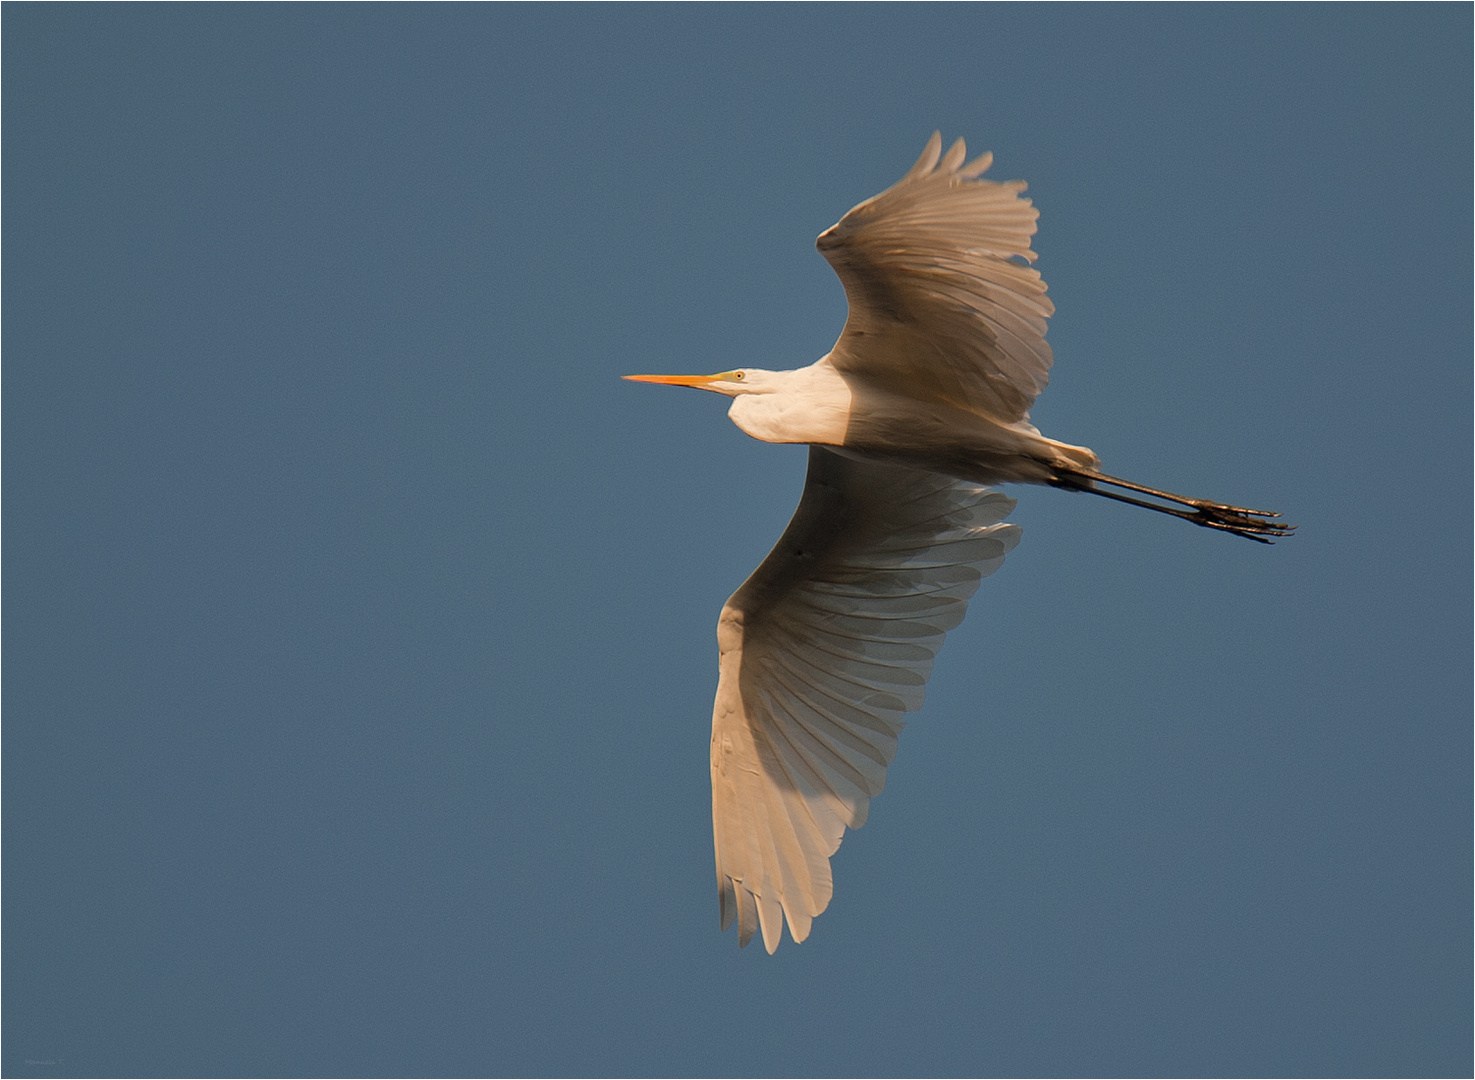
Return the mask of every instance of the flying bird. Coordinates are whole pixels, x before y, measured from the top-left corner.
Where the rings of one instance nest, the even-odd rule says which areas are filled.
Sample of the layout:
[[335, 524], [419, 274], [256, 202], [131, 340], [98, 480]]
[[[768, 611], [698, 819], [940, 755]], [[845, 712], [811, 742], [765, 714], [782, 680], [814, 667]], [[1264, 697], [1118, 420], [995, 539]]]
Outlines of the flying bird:
[[632, 375], [627, 379], [704, 389], [733, 398], [728, 415], [746, 434], [767, 442], [809, 444], [808, 472], [797, 512], [773, 550], [723, 607], [718, 624], [719, 670], [711, 743], [714, 842], [722, 930], [737, 919], [740, 946], [760, 930], [768, 953], [776, 951], [786, 920], [793, 941], [802, 942], [833, 896], [830, 861], [847, 828], [860, 828], [885, 780], [905, 714], [918, 709], [944, 634], [959, 624], [981, 578], [995, 571], [1019, 539], [1020, 527], [1004, 522], [1016, 501], [987, 486], [1007, 482], [1045, 485], [1103, 496], [1266, 544], [1292, 531], [1278, 514], [1180, 496], [1105, 475], [1094, 451], [1047, 438], [1028, 422], [1028, 410], [1047, 382], [1053, 354], [1044, 337], [1053, 309], [1030, 246], [1039, 213], [1022, 194], [1026, 183], [982, 180], [992, 154], [969, 161], [961, 138], [944, 155], [936, 132], [913, 167], [893, 187], [853, 208], [816, 243], [842, 281], [850, 311], [832, 351], [808, 367], [784, 372], [747, 368], [700, 376]]

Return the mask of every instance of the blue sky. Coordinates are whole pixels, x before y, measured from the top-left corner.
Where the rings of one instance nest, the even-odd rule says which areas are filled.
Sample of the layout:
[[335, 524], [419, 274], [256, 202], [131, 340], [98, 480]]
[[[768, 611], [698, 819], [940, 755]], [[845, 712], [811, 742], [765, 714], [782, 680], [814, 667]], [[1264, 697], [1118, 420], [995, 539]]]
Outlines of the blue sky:
[[[1250, 7], [10, 6], [4, 33], [5, 1069], [6, 1075], [1448, 1075], [1469, 1071], [1471, 1031], [1471, 13], [1468, 5]], [[1046, 435], [1095, 448], [1111, 473], [1174, 490], [1284, 511], [1301, 532], [1271, 549], [1063, 491], [1015, 489], [1023, 540], [950, 638], [869, 823], [835, 857], [836, 898], [806, 943], [769, 956], [717, 931], [706, 764], [718, 609], [780, 533], [799, 495], [804, 451], [748, 441], [711, 396], [618, 382], [620, 373], [800, 367], [826, 352], [844, 320], [844, 296], [812, 240], [847, 209], [900, 177], [934, 129], [995, 153], [994, 179], [1026, 178], [1042, 216], [1036, 249], [1058, 311], [1049, 331], [1058, 364], [1033, 416]]]

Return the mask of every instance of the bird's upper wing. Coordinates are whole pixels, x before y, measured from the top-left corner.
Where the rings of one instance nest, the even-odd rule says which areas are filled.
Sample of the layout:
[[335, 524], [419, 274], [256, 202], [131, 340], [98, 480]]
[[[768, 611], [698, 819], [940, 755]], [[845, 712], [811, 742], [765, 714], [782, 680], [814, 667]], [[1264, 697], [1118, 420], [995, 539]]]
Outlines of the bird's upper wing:
[[804, 494], [793, 519], [771, 554], [725, 605], [719, 624], [720, 676], [714, 711], [711, 751], [714, 833], [722, 928], [738, 918], [741, 945], [760, 927], [769, 953], [777, 948], [786, 916], [793, 939], [802, 942], [832, 894], [829, 858], [838, 848], [845, 828], [863, 825], [871, 797], [881, 792], [905, 713], [920, 708], [932, 663], [947, 631], [958, 625], [981, 578], [995, 570], [1018, 540], [1019, 527], [1000, 523], [1016, 502], [996, 491], [929, 472], [845, 456], [812, 446]]
[[943, 158], [940, 134], [934, 133], [917, 163], [896, 185], [855, 207], [816, 240], [818, 248], [842, 280], [849, 306], [848, 320], [830, 358], [839, 370], [860, 374], [913, 396], [962, 406], [1006, 422], [1023, 419], [1047, 381], [1053, 353], [1045, 341], [1046, 319], [1054, 310], [1039, 273], [1025, 264], [1037, 258], [1030, 246], [1039, 213], [1022, 194], [1024, 181], [1000, 183], [976, 179], [993, 161], [990, 153], [964, 165], [965, 145], [960, 138]]

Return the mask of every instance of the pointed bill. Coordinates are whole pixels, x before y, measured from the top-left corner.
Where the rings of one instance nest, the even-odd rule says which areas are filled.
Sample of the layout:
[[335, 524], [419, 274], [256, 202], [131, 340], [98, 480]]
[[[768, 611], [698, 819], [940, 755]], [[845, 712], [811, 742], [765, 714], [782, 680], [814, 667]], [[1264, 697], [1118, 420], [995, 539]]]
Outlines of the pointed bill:
[[721, 380], [724, 375], [717, 375], [692, 376], [676, 375], [630, 375], [622, 376], [624, 380], [663, 384], [706, 388], [712, 383]]

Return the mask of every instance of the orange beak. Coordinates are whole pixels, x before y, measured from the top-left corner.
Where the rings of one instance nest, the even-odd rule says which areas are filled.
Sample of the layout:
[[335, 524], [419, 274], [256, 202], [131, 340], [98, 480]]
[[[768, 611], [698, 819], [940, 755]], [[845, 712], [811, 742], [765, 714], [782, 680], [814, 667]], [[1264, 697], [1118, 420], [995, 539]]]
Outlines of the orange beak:
[[700, 388], [708, 388], [708, 385], [721, 379], [721, 375], [692, 376], [670, 375], [628, 375], [621, 377], [625, 380]]

